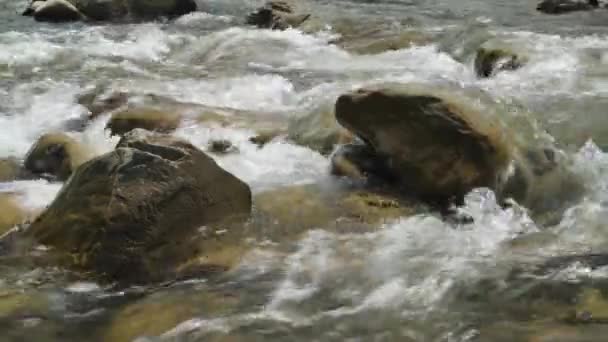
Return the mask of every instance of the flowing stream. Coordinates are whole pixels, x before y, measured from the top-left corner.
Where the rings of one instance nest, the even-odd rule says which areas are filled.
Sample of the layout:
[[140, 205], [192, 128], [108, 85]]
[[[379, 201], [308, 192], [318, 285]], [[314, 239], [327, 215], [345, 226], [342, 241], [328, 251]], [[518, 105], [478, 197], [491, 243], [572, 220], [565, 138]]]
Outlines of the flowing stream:
[[[237, 125], [208, 125], [191, 116], [175, 133], [207, 151], [210, 140], [229, 139], [239, 153], [213, 156], [220, 165], [249, 184], [254, 194], [313, 183], [328, 191], [338, 181], [329, 174], [330, 158], [280, 135], [261, 148], [249, 141], [260, 123], [285, 128], [289, 120], [334, 103], [337, 96], [352, 89], [374, 83], [425, 81], [452, 84], [485, 92], [505, 115], [514, 130], [532, 129], [529, 139], [549, 139], [574, 162], [574, 173], [584, 180], [585, 194], [555, 223], [545, 227], [533, 220], [522, 206], [500, 207], [491, 191], [481, 188], [470, 193], [459, 210], [473, 218], [473, 223], [449, 223], [433, 212], [387, 220], [363, 231], [333, 224], [319, 225], [285, 238], [278, 238], [287, 228], [258, 222], [247, 239], [247, 251], [229, 273], [213, 279], [197, 278], [160, 286], [123, 288], [74, 279], [62, 269], [0, 258], [0, 341], [592, 341], [604, 341], [608, 332], [607, 268], [566, 260], [553, 267], [545, 263], [559, 256], [608, 253], [608, 155], [603, 151], [608, 145], [608, 9], [554, 16], [536, 13], [534, 0], [310, 0], [307, 4], [324, 26], [315, 32], [262, 30], [243, 25], [245, 15], [263, 3], [255, 0], [198, 0], [199, 11], [174, 20], [131, 24], [46, 24], [19, 15], [28, 3], [21, 0], [0, 0], [0, 156], [22, 159], [41, 133], [64, 131], [99, 154], [112, 150], [118, 139], [104, 130], [109, 115], [100, 115], [82, 129], [70, 129], [70, 125], [87, 113], [76, 97], [94, 87], [169, 98], [179, 102], [219, 108], [251, 116]], [[476, 49], [487, 40], [508, 44], [528, 56], [524, 67], [482, 80], [475, 75], [473, 61]], [[371, 28], [388, 35], [410, 31], [430, 37], [428, 43], [374, 54], [355, 54], [335, 42], [342, 36], [356, 37]], [[0, 192], [17, 193], [20, 205], [33, 211], [42, 209], [51, 202], [62, 185], [42, 179], [0, 183]], [[573, 324], [562, 318], [592, 311], [594, 320], [587, 324]]]

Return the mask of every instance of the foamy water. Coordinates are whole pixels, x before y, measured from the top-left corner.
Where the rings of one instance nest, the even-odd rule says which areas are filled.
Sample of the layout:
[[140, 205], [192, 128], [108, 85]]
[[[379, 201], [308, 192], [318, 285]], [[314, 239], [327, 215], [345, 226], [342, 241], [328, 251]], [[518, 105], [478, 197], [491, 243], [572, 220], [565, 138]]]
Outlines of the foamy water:
[[[457, 6], [448, 1], [338, 2], [334, 5], [313, 1], [313, 5], [325, 10], [321, 17], [336, 18], [348, 15], [359, 19], [359, 25], [382, 17], [396, 30], [404, 28], [436, 33], [438, 38], [430, 44], [372, 55], [354, 55], [332, 42], [341, 34], [330, 26], [311, 35], [294, 29], [279, 32], [242, 27], [243, 8], [254, 8], [260, 1], [204, 1], [203, 10], [171, 22], [90, 26], [37, 24], [12, 12], [21, 7], [16, 2], [0, 0], [0, 157], [23, 157], [42, 133], [67, 130], [66, 123], [87, 113], [75, 100], [86, 88], [98, 85], [133, 93], [165, 96], [181, 102], [245, 112], [255, 123], [276, 116], [286, 120], [333, 101], [342, 92], [366, 85], [387, 82], [425, 82], [456, 85], [471, 93], [481, 93], [492, 117], [510, 127], [525, 142], [550, 141], [572, 160], [575, 174], [585, 180], [586, 196], [565, 211], [560, 222], [548, 227], [535, 223], [525, 208], [515, 205], [505, 209], [497, 204], [493, 193], [482, 188], [470, 193], [459, 212], [474, 219], [469, 225], [446, 222], [436, 213], [424, 213], [379, 224], [371, 231], [354, 233], [318, 226], [289, 242], [251, 241], [252, 249], [225, 282], [183, 285], [195, 295], [199, 291], [226, 291], [242, 300], [236, 308], [223, 315], [194, 313], [155, 335], [168, 341], [205, 340], [225, 335], [246, 340], [372, 340], [467, 341], [496, 316], [516, 320], [493, 301], [472, 303], [460, 293], [483, 288], [478, 282], [487, 278], [508, 285], [514, 265], [541, 262], [552, 256], [606, 252], [608, 157], [604, 152], [608, 122], [604, 116], [608, 91], [608, 38], [605, 31], [585, 22], [602, 19], [583, 14], [558, 19], [538, 17], [525, 1], [508, 2], [468, 0]], [[281, 135], [260, 149], [248, 140], [256, 133], [255, 125], [211, 125], [189, 117], [175, 133], [206, 151], [212, 140], [229, 140], [239, 152], [213, 156], [220, 165], [248, 183], [255, 194], [290, 186], [331, 181], [328, 158]], [[50, 329], [65, 328], [73, 340], [85, 334], [67, 318], [90, 313], [76, 323], [95, 325], [113, 314], [116, 304], [107, 298], [124, 296], [85, 281], [53, 286], [40, 269], [19, 282], [8, 276], [0, 282], [0, 291], [35, 290], [40, 282], [50, 286], [40, 294], [58, 305], [42, 321], [27, 327], [12, 317], [5, 323], [10, 333], [32, 339]], [[474, 49], [487, 41], [511, 46], [528, 58], [524, 68], [479, 80], [473, 72]], [[0, 192], [15, 193], [22, 207], [39, 211], [51, 202], [62, 184], [36, 180], [0, 183]], [[99, 155], [113, 149], [118, 139], [104, 130], [108, 114], [91, 121], [82, 131], [67, 133]], [[606, 279], [606, 269], [573, 264], [553, 275], [554, 279]], [[467, 34], [451, 49], [441, 40], [459, 30]]]

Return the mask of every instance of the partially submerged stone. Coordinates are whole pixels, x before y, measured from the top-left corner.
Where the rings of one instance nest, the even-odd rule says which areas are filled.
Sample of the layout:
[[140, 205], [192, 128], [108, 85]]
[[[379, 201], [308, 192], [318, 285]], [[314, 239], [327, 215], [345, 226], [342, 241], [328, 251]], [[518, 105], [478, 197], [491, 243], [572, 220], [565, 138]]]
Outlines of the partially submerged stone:
[[291, 3], [284, 1], [269, 1], [263, 6], [259, 8], [254, 12], [249, 14], [246, 19], [247, 24], [254, 25], [260, 28], [280, 30], [284, 30], [290, 28], [296, 28], [309, 19], [310, 14], [299, 14], [295, 13], [294, 7]]
[[86, 108], [89, 112], [89, 118], [93, 119], [104, 113], [108, 113], [121, 107], [127, 104], [129, 97], [129, 93], [122, 91], [108, 91], [102, 87], [98, 86], [77, 96], [77, 103]]
[[228, 140], [224, 139], [221, 139], [217, 140], [211, 140], [208, 145], [209, 145], [209, 152], [217, 154], [227, 154], [231, 153], [238, 152], [238, 148], [232, 144], [233, 143]]
[[338, 144], [348, 143], [352, 141], [354, 135], [336, 122], [333, 106], [321, 105], [308, 112], [291, 118], [288, 125], [288, 138], [297, 144], [313, 149], [325, 155], [330, 154]]
[[475, 108], [454, 97], [448, 96], [430, 86], [411, 84], [409, 85], [388, 85], [359, 90], [339, 97], [336, 103], [336, 117], [338, 122], [358, 136], [380, 156], [387, 159], [388, 170], [403, 191], [424, 198], [441, 201], [453, 198], [460, 198], [474, 188], [480, 187], [499, 188], [512, 157], [511, 149], [498, 122], [487, 119]]
[[42, 4], [35, 4], [33, 7], [33, 16], [36, 21], [53, 22], [69, 22], [81, 20], [84, 16], [73, 4], [66, 0], [47, 0]]
[[503, 48], [482, 47], [478, 49], [474, 62], [475, 71], [478, 77], [490, 77], [501, 71], [510, 71], [518, 69], [525, 63], [525, 59], [521, 57], [518, 54]]
[[424, 208], [405, 199], [382, 193], [373, 192], [368, 190], [344, 188], [335, 184], [308, 184], [310, 185], [291, 186], [263, 192], [253, 197], [257, 215], [254, 219], [254, 223], [263, 226], [264, 238], [276, 241], [281, 241], [297, 239], [300, 235], [310, 230], [319, 228], [331, 231], [350, 233], [372, 231], [376, 229], [379, 223], [413, 215]]
[[135, 129], [139, 128], [151, 131], [163, 133], [170, 133], [178, 128], [182, 118], [181, 113], [166, 110], [144, 107], [134, 107], [113, 113], [111, 118], [105, 129], [109, 129], [112, 135], [123, 135]]
[[78, 166], [90, 159], [92, 155], [91, 151], [71, 137], [63, 133], [48, 133], [41, 136], [38, 140], [32, 147], [26, 156], [24, 166], [26, 170], [36, 175], [41, 176], [45, 175], [55, 177], [60, 180], [66, 180]]
[[67, 265], [80, 270], [92, 271], [102, 278], [126, 282], [146, 282], [173, 276], [179, 266], [191, 259], [204, 259], [207, 244], [213, 244], [214, 234], [208, 237], [198, 234], [203, 227], [228, 220], [247, 217], [251, 209], [251, 192], [247, 185], [221, 168], [207, 155], [186, 141], [141, 130], [135, 130], [125, 136], [118, 144], [116, 150], [94, 159], [80, 166], [46, 211], [32, 223], [27, 233], [40, 243], [52, 247], [59, 253], [64, 255]]
[[421, 46], [426, 45], [432, 42], [430, 35], [421, 32], [412, 31], [410, 32], [404, 32], [396, 34], [378, 33], [364, 34], [353, 37], [345, 37], [338, 42], [338, 45], [342, 47], [349, 52], [364, 55], [380, 54], [381, 53], [409, 48], [416, 46]]
[[238, 303], [239, 298], [230, 294], [205, 290], [195, 289], [181, 290], [177, 289], [158, 292], [121, 308], [113, 317], [104, 335], [104, 340], [116, 342], [130, 342], [143, 337], [158, 337], [190, 319], [201, 316], [217, 316], [231, 314]]
[[560, 14], [572, 12], [577, 11], [584, 11], [591, 10], [595, 9], [599, 7], [599, 0], [544, 0], [539, 3], [536, 9], [541, 12], [548, 14]]

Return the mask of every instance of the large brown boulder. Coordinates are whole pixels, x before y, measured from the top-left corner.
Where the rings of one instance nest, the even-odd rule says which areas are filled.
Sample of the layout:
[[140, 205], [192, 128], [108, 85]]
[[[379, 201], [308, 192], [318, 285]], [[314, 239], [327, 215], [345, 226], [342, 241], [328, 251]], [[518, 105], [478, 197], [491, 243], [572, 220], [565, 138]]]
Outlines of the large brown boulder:
[[24, 166], [26, 170], [36, 175], [45, 175], [54, 177], [60, 180], [66, 180], [77, 167], [92, 157], [91, 151], [71, 137], [63, 133], [48, 133], [41, 136], [36, 143], [32, 146], [25, 159]]
[[431, 86], [414, 85], [391, 85], [359, 90], [339, 97], [336, 104], [336, 117], [339, 123], [357, 135], [364, 141], [380, 156], [387, 158], [388, 169], [400, 187], [409, 192], [424, 198], [442, 200], [461, 197], [474, 188], [481, 187], [498, 188], [511, 160], [511, 150], [497, 121], [486, 118], [473, 107], [455, 97], [445, 96]]
[[[114, 151], [89, 161], [78, 168], [50, 206], [30, 227], [26, 233], [42, 244], [50, 246], [65, 256], [69, 266], [79, 269], [92, 271], [104, 278], [126, 282], [142, 282], [160, 279], [171, 274], [180, 265], [198, 255], [205, 256], [205, 242], [201, 244], [197, 241], [202, 229], [209, 230], [208, 225], [239, 217], [248, 216], [251, 209], [251, 192], [247, 185], [217, 165], [214, 160], [188, 142], [170, 136], [152, 133], [135, 129], [121, 140]], [[214, 244], [214, 234], [208, 244]]]

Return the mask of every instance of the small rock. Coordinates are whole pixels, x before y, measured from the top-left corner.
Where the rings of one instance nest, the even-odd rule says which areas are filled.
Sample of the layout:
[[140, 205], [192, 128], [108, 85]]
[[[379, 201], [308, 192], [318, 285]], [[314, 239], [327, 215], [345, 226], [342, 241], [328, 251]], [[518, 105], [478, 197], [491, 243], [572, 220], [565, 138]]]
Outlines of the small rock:
[[487, 48], [482, 47], [478, 49], [474, 64], [475, 71], [478, 77], [490, 77], [501, 71], [510, 71], [518, 69], [523, 66], [524, 62], [523, 59], [516, 54], [507, 50]]
[[211, 140], [209, 143], [209, 152], [219, 154], [226, 154], [231, 153], [238, 152], [238, 148], [232, 144], [229, 140]]
[[349, 52], [364, 55], [379, 54], [384, 52], [404, 49], [416, 46], [428, 45], [432, 41], [429, 35], [413, 31], [411, 32], [405, 32], [398, 34], [391, 35], [387, 34], [372, 34], [343, 39], [337, 44], [339, 45]]
[[250, 25], [254, 25], [260, 28], [282, 30], [290, 28], [296, 28], [310, 18], [310, 14], [295, 14], [293, 6], [291, 4], [284, 1], [271, 1], [247, 16], [246, 22]]
[[282, 133], [278, 131], [268, 130], [270, 131], [266, 131], [262, 132], [255, 136], [249, 138], [248, 141], [258, 146], [258, 148], [261, 148], [281, 134]]
[[57, 22], [55, 23], [77, 21], [83, 18], [83, 16], [75, 6], [68, 1], [64, 0], [47, 0], [36, 8], [33, 14], [33, 16], [36, 21], [51, 22]]
[[592, 10], [598, 8], [599, 4], [598, 0], [543, 0], [537, 7], [538, 11], [548, 14], [560, 14], [572, 12], [577, 11], [583, 11]]
[[36, 175], [50, 175], [55, 177], [59, 180], [67, 180], [75, 169], [80, 165], [92, 157], [91, 151], [86, 148], [68, 135], [61, 133], [49, 133], [40, 137], [30, 150], [25, 159], [24, 166], [26, 170]]
[[107, 125], [105, 129], [109, 129], [112, 135], [123, 135], [137, 128], [145, 129], [151, 131], [165, 133], [169, 133], [178, 128], [182, 118], [180, 114], [175, 112], [160, 110], [153, 108], [137, 107], [135, 108], [130, 108], [114, 113]]

